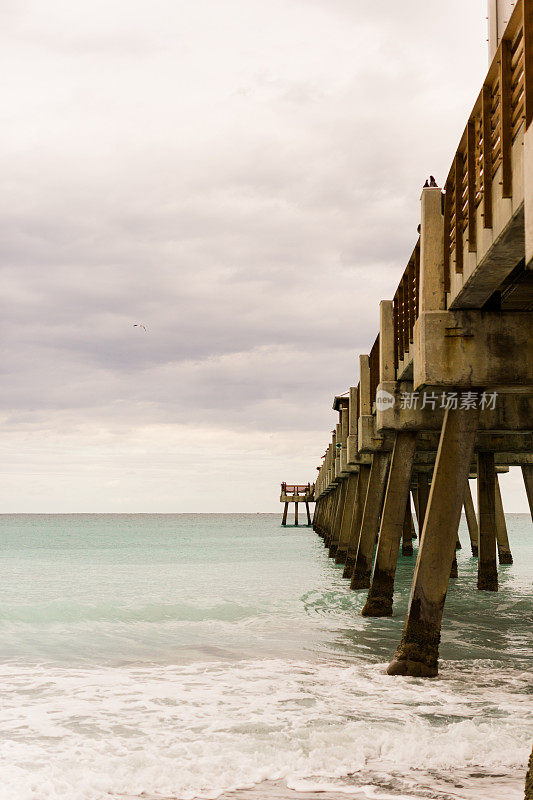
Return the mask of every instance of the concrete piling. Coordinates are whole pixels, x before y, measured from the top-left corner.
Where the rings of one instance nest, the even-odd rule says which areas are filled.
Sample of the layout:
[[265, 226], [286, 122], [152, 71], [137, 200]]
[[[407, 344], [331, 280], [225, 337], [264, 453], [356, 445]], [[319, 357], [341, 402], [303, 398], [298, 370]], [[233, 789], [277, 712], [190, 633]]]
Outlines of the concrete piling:
[[451, 567], [450, 574], [450, 578], [457, 578], [458, 576], [458, 567], [456, 555], [454, 554]]
[[359, 540], [359, 544], [355, 558], [355, 563], [351, 579], [350, 588], [354, 590], [369, 588], [370, 582], [373, 555], [379, 528], [379, 522], [388, 469], [389, 454], [385, 452], [375, 452], [373, 455], [363, 512]]
[[477, 520], [473, 501], [469, 483], [467, 482], [464, 501], [464, 506], [468, 530], [470, 538], [472, 555], [478, 558], [478, 549], [479, 533]]
[[438, 672], [438, 653], [442, 615], [455, 549], [456, 538], [479, 418], [479, 408], [464, 410], [446, 409], [439, 445], [424, 526], [421, 537], [410, 602], [402, 637], [394, 658], [387, 671], [389, 675], [435, 676]]
[[346, 554], [343, 578], [351, 579], [354, 569], [359, 543], [364, 506], [367, 494], [371, 466], [367, 464], [362, 464], [359, 468], [359, 478], [357, 486], [356, 502], [351, 522], [351, 526]]
[[500, 565], [508, 564], [512, 564], [513, 560], [509, 542], [507, 528], [504, 511], [498, 477], [496, 473], [495, 478], [495, 512], [496, 532], [498, 559]]
[[324, 546], [329, 549], [331, 536], [332, 536], [334, 516], [336, 508], [336, 504], [338, 499], [338, 486], [335, 485], [328, 495], [327, 515], [326, 518], [325, 523]]
[[342, 481], [337, 490], [338, 496], [332, 533], [330, 541], [329, 552], [329, 557], [335, 557], [338, 548], [338, 544], [340, 537], [341, 528], [345, 505], [347, 488], [347, 481]]
[[477, 586], [478, 590], [497, 591], [498, 587], [498, 575], [496, 557], [496, 512], [495, 508], [496, 488], [496, 477], [494, 459], [494, 454], [490, 452], [478, 452], [478, 499], [479, 533], [478, 574]]
[[424, 471], [418, 471], [416, 479], [417, 488], [416, 491], [416, 499], [417, 497], [416, 508], [417, 518], [419, 530], [419, 537], [421, 537], [427, 506], [429, 495], [429, 484], [428, 473]]
[[412, 466], [414, 461], [417, 433], [410, 431], [397, 432], [392, 456], [381, 520], [376, 557], [367, 600], [362, 612], [363, 616], [392, 616], [394, 580], [401, 538], [406, 518], [410, 531], [411, 523], [410, 504], [408, 505]]
[[533, 464], [523, 464], [521, 468], [528, 501], [531, 515], [533, 521]]
[[413, 550], [414, 526], [411, 507], [411, 502], [410, 495], [408, 495], [404, 517], [402, 533], [402, 544], [401, 551], [403, 556], [412, 556], [414, 551]]
[[356, 512], [357, 489], [359, 480], [359, 472], [350, 474], [346, 481], [346, 488], [343, 512], [340, 529], [339, 541], [335, 557], [335, 563], [340, 564], [344, 564], [346, 560], [352, 526], [353, 517]]

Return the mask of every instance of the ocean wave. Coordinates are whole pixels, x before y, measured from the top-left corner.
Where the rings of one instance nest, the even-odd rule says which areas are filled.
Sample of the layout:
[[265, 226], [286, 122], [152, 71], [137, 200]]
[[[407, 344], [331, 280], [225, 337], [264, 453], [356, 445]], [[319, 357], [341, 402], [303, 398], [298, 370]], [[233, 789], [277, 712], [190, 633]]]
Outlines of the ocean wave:
[[350, 777], [351, 785], [395, 786], [399, 793], [421, 781], [438, 782], [439, 776], [460, 771], [470, 792], [492, 773], [502, 775], [507, 789], [523, 772], [530, 747], [531, 714], [527, 698], [528, 675], [511, 675], [494, 666], [459, 674], [429, 682], [411, 678], [390, 679], [383, 666], [347, 666], [270, 660], [183, 666], [73, 669], [0, 666], [0, 690], [4, 699], [0, 720], [0, 742], [4, 759], [0, 767], [0, 798], [11, 800], [107, 800], [120, 796], [159, 795], [186, 800], [210, 798], [267, 780], [282, 780], [289, 784], [308, 779], [330, 780]]

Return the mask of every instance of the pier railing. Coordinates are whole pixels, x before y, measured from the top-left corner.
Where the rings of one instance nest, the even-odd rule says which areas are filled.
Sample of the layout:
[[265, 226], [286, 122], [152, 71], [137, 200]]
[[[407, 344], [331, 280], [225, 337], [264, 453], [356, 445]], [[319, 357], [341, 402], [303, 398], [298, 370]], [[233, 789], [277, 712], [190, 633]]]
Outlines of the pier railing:
[[291, 485], [284, 482], [281, 485], [281, 489], [283, 494], [292, 495], [300, 495], [304, 496], [311, 493], [311, 485], [310, 483], [303, 485]]
[[530, 0], [518, 0], [507, 26], [464, 131], [445, 184], [444, 209], [444, 291], [450, 291], [452, 263], [456, 273], [462, 274], [466, 248], [467, 252], [475, 252], [477, 248], [477, 211], [480, 205], [484, 229], [493, 227], [493, 206], [492, 202], [493, 184], [497, 171], [501, 165], [502, 198], [512, 198], [513, 182], [512, 144], [524, 123], [527, 128], [533, 117], [533, 5]]
[[420, 261], [420, 242], [418, 241], [409, 260], [408, 264], [403, 274], [393, 299], [394, 340], [395, 344], [394, 355], [394, 365], [397, 370], [399, 363], [409, 351], [413, 339], [414, 325], [419, 313]]

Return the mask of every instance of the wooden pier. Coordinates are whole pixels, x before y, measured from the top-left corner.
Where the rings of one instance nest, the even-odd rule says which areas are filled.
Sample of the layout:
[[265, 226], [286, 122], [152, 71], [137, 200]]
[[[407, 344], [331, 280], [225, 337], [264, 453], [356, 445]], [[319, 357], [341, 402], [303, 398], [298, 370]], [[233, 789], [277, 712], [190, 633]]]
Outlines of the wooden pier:
[[312, 522], [309, 503], [314, 501], [314, 485], [310, 484], [299, 485], [289, 484], [282, 482], [281, 489], [280, 502], [284, 503], [284, 507], [282, 521], [281, 525], [286, 527], [289, 504], [294, 503], [294, 525], [298, 527], [298, 506], [300, 502], [305, 504], [307, 519], [307, 525], [311, 526]]
[[[478, 558], [477, 590], [497, 592], [499, 570], [513, 563], [497, 475], [519, 465], [533, 515], [533, 151], [533, 0], [517, 0], [461, 138], [442, 189], [430, 182], [422, 189], [420, 231], [392, 298], [379, 303], [379, 331], [368, 353], [359, 357], [359, 373], [348, 393], [334, 397], [333, 408], [339, 418], [316, 479], [314, 526], [354, 591], [367, 593], [362, 615], [371, 617], [392, 615], [396, 566], [400, 550], [407, 556], [413, 553], [414, 514], [421, 532], [413, 574], [411, 596], [401, 639], [387, 671], [392, 675], [433, 676], [437, 675], [441, 622], [450, 580], [457, 576], [456, 551], [461, 510], [465, 509], [473, 555]], [[477, 479], [477, 518], [468, 480]]]

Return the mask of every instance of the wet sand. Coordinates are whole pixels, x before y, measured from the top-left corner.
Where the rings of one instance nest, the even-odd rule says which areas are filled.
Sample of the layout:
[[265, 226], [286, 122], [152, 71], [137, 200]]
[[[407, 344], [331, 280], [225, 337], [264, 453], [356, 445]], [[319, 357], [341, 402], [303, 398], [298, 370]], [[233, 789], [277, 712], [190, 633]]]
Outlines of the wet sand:
[[[426, 778], [420, 776], [420, 784], [411, 783], [408, 790], [378, 782], [370, 784], [357, 783], [354, 775], [354, 785], [350, 785], [348, 777], [338, 781], [339, 785], [335, 788], [336, 779], [302, 780], [296, 791], [287, 787], [284, 781], [265, 781], [252, 787], [229, 792], [219, 796], [216, 800], [467, 800], [477, 800], [480, 792], [489, 800], [522, 800], [524, 779], [518, 775], [515, 781], [509, 782], [508, 776], [496, 773], [477, 776], [473, 786], [470, 782], [474, 774], [464, 774], [460, 771], [454, 775]], [[180, 795], [155, 795], [144, 793], [140, 795], [110, 795], [108, 800], [184, 800]], [[318, 788], [324, 780], [324, 789]]]

